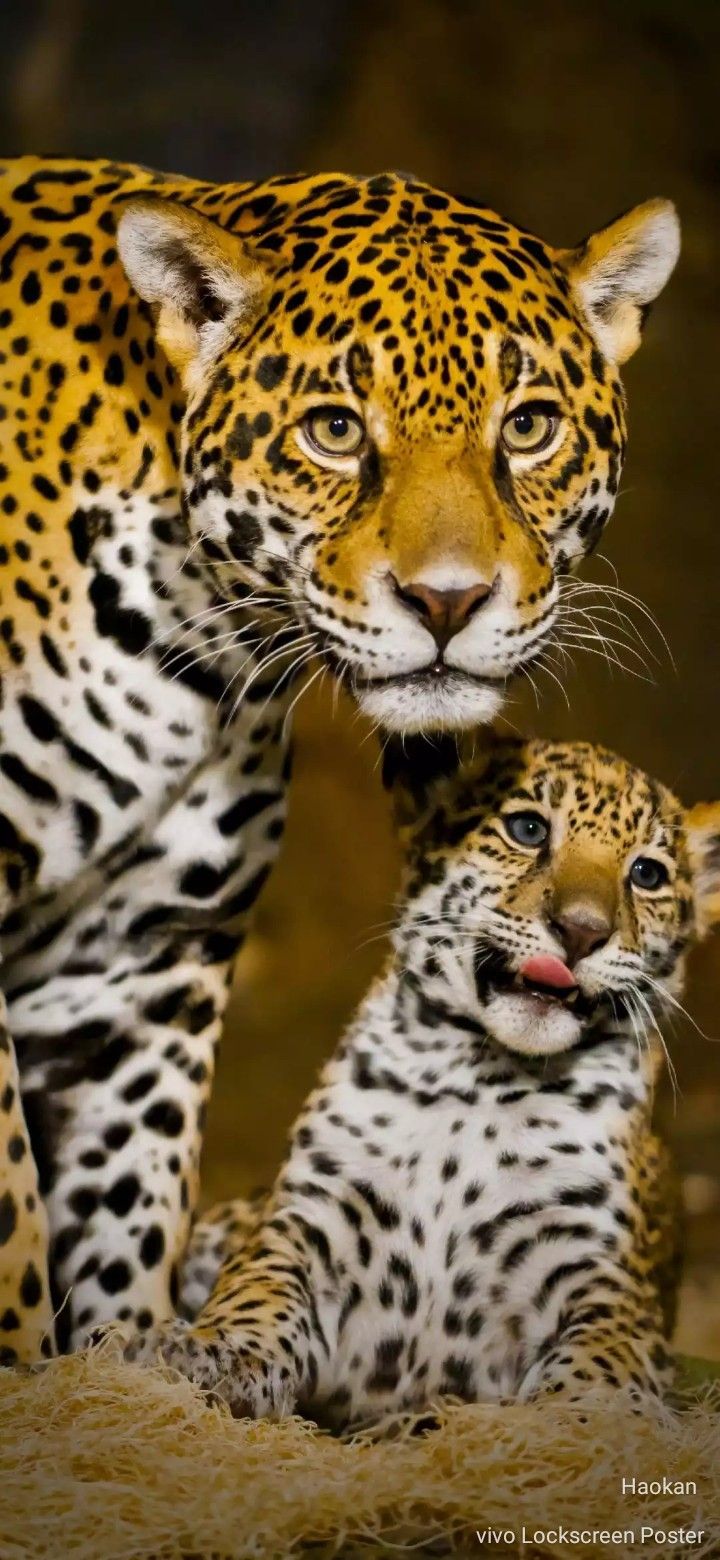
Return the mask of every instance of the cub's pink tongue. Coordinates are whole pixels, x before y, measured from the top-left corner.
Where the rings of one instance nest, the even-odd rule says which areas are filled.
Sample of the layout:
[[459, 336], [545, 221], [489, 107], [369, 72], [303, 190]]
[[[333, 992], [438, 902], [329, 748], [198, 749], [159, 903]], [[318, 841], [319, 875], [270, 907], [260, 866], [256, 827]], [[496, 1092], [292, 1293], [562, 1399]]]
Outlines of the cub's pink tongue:
[[520, 969], [520, 975], [530, 981], [537, 982], [547, 987], [562, 990], [573, 988], [577, 983], [570, 969], [558, 958], [550, 955], [536, 955], [527, 959]]

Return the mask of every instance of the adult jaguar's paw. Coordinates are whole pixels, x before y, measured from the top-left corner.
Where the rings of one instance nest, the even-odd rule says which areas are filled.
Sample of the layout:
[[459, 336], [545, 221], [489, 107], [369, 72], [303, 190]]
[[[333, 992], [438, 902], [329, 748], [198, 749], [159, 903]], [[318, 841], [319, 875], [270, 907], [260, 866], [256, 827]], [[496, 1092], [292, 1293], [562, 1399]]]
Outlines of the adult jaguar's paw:
[[276, 1360], [271, 1353], [264, 1357], [256, 1348], [249, 1347], [240, 1335], [225, 1335], [219, 1328], [210, 1337], [199, 1333], [186, 1321], [176, 1319], [142, 1335], [136, 1335], [125, 1345], [125, 1359], [144, 1364], [163, 1363], [180, 1372], [215, 1399], [225, 1402], [235, 1417], [280, 1418], [293, 1413], [296, 1401], [296, 1389], [292, 1372], [286, 1361]]

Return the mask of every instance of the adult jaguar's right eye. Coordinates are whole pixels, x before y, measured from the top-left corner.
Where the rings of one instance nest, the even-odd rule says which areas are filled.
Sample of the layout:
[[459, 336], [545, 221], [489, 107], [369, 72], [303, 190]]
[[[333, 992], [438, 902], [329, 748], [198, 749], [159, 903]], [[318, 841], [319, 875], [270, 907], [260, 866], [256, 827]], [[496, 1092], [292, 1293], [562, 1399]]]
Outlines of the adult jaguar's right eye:
[[553, 405], [542, 402], [531, 402], [520, 406], [507, 416], [502, 427], [502, 440], [509, 453], [533, 453], [541, 451], [549, 444], [558, 426], [559, 418], [557, 410]]
[[503, 816], [503, 821], [506, 831], [513, 842], [527, 849], [538, 849], [548, 840], [550, 832], [550, 827], [546, 819], [540, 814], [529, 810], [517, 812]]
[[365, 438], [365, 429], [359, 416], [349, 409], [339, 406], [319, 409], [309, 414], [305, 420], [304, 427], [310, 443], [323, 455], [333, 457], [346, 457], [357, 453]]

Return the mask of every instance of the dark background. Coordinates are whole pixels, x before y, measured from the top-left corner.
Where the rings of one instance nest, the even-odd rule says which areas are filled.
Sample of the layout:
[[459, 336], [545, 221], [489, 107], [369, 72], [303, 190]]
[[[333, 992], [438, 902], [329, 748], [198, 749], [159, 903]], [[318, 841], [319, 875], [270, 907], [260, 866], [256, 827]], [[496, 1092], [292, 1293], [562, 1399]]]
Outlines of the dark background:
[[[511, 718], [543, 732], [604, 740], [671, 784], [688, 800], [720, 794], [720, 745], [718, 741], [720, 525], [716, 499], [720, 414], [716, 375], [720, 354], [718, 179], [720, 172], [720, 7], [711, 0], [486, 0], [398, 0], [386, 6], [369, 0], [212, 0], [126, 0], [112, 7], [93, 0], [4, 0], [2, 26], [0, 128], [6, 150], [112, 156], [223, 181], [305, 169], [408, 170], [431, 182], [487, 201], [556, 244], [570, 244], [635, 202], [660, 193], [676, 199], [685, 230], [682, 262], [626, 375], [630, 401], [630, 452], [615, 519], [603, 546], [626, 589], [642, 597], [670, 642], [677, 671], [646, 621], [656, 684], [609, 672], [596, 657], [585, 656], [568, 682], [569, 710], [549, 679], [543, 680], [541, 709], [522, 698]], [[205, 1173], [206, 1198], [244, 1191], [272, 1176], [291, 1116], [382, 956], [383, 942], [366, 940], [390, 912], [397, 863], [368, 733], [343, 701], [334, 719], [328, 693], [300, 706], [298, 763], [287, 849], [260, 909], [256, 934], [242, 957], [211, 1114]], [[665, 1109], [684, 1172], [692, 1260], [680, 1336], [686, 1348], [720, 1354], [720, 1074], [718, 1049], [683, 1023], [669, 1037], [681, 1089], [675, 1114], [669, 1096]], [[694, 957], [688, 1005], [707, 1035], [720, 1034], [718, 941]], [[590, 574], [611, 581], [611, 565], [596, 560]]]

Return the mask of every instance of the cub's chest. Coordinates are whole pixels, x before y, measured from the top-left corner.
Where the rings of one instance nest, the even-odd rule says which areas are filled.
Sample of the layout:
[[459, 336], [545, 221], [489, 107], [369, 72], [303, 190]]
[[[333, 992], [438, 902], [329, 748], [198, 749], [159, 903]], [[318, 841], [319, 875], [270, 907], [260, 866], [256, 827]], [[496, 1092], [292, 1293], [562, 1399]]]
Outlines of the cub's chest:
[[[606, 1107], [591, 1123], [573, 1098], [528, 1090], [519, 1083], [512, 1089], [490, 1089], [478, 1103], [460, 1111], [453, 1100], [422, 1109], [414, 1103], [365, 1142], [366, 1156], [350, 1155], [344, 1166], [345, 1177], [360, 1210], [365, 1239], [358, 1247], [366, 1300], [387, 1309], [404, 1302], [397, 1283], [408, 1276], [416, 1308], [430, 1313], [473, 1295], [510, 1295], [530, 1248], [564, 1240], [566, 1222], [573, 1226], [573, 1236], [595, 1240], [597, 1231], [611, 1220], [608, 1142], [613, 1135], [613, 1112]], [[354, 1254], [347, 1269], [355, 1269]]]
[[588, 1130], [576, 1101], [569, 1096], [537, 1093], [520, 1082], [509, 1087], [487, 1089], [475, 1105], [459, 1108], [453, 1100], [422, 1109], [414, 1105], [389, 1128], [375, 1158], [374, 1179], [394, 1183], [397, 1194], [417, 1212], [432, 1213], [435, 1223], [458, 1211], [480, 1206], [495, 1212], [507, 1200], [527, 1195], [530, 1185], [543, 1185], [547, 1193], [564, 1180], [571, 1159], [579, 1166], [587, 1160]]

